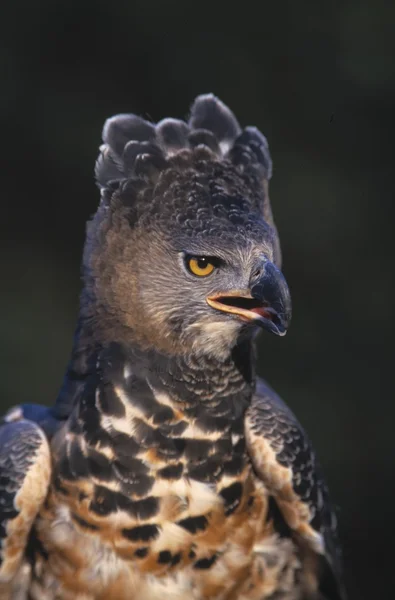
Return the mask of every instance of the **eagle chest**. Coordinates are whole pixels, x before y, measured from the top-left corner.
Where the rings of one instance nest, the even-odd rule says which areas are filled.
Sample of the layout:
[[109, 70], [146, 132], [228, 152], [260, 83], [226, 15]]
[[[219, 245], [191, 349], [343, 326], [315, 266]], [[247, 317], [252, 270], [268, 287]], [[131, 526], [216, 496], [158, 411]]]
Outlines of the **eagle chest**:
[[156, 585], [181, 578], [187, 587], [197, 581], [207, 596], [212, 598], [216, 588], [223, 590], [249, 567], [252, 546], [262, 534], [267, 508], [266, 494], [263, 487], [257, 488], [245, 450], [242, 419], [225, 427], [223, 419], [218, 421], [218, 428], [205, 431], [199, 428], [193, 418], [170, 407], [163, 395], [158, 394], [146, 415], [136, 402], [127, 402], [126, 391], [115, 385], [107, 384], [96, 389], [93, 403], [88, 402], [71, 418], [64, 431], [60, 431], [53, 444], [55, 461], [54, 476], [51, 491], [37, 523], [38, 535], [49, 557], [51, 571], [75, 593], [86, 593], [97, 587], [96, 595], [113, 586], [136, 586], [136, 597], [155, 575]]

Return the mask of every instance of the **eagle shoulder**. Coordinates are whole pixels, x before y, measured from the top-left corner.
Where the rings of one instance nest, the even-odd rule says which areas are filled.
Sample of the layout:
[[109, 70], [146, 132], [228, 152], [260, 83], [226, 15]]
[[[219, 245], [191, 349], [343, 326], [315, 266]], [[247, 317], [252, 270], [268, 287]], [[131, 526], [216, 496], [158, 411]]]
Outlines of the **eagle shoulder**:
[[4, 594], [11, 593], [14, 588], [15, 579], [17, 584], [22, 575], [24, 558], [31, 529], [34, 522], [47, 494], [51, 473], [51, 461], [49, 444], [43, 430], [35, 423], [21, 417], [21, 410], [11, 410], [0, 424], [0, 584], [0, 592]]
[[295, 541], [319, 557], [319, 587], [325, 598], [332, 600], [344, 600], [345, 596], [341, 579], [341, 559], [337, 536], [337, 522], [335, 514], [330, 503], [327, 487], [314, 451], [306, 433], [291, 410], [271, 388], [263, 380], [258, 379], [254, 396], [245, 416], [245, 429], [247, 450], [256, 474], [265, 484], [290, 532]]

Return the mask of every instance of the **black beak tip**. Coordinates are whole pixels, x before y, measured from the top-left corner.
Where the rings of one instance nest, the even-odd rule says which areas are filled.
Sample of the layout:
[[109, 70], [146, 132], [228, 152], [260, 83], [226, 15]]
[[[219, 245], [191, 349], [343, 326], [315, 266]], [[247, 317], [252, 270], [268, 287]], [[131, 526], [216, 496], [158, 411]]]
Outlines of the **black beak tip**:
[[273, 333], [274, 333], [279, 336], [282, 337], [286, 335], [288, 328], [284, 327], [281, 323], [280, 325], [274, 325]]
[[276, 314], [272, 319], [262, 318], [258, 321], [259, 325], [264, 329], [272, 333], [281, 337], [285, 336], [288, 330], [290, 323], [290, 319], [291, 315], [287, 315], [285, 319]]
[[277, 327], [278, 331], [278, 335], [283, 336], [286, 334], [289, 328], [291, 321], [292, 313], [290, 299], [289, 300], [289, 301], [286, 312], [278, 314], [277, 317], [275, 324]]

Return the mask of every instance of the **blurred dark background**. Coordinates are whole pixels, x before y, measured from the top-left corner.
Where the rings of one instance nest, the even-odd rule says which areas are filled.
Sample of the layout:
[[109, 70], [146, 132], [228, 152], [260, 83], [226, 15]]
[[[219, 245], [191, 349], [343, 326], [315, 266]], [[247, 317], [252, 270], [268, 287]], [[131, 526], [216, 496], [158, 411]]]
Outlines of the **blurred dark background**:
[[382, 0], [322, 3], [283, 1], [239, 4], [237, 10], [228, 3], [195, 4], [175, 1], [16, 1], [3, 4], [0, 13], [1, 249], [0, 394], [2, 411], [14, 403], [30, 401], [49, 404], [55, 400], [70, 350], [80, 291], [79, 266], [86, 221], [95, 210], [99, 196], [93, 180], [93, 167], [105, 118], [118, 112], [135, 112], [156, 121], [166, 116], [185, 117], [196, 94], [212, 91], [233, 108], [242, 125], [256, 124], [269, 139], [275, 166], [270, 196], [283, 243], [284, 269], [294, 296], [294, 321], [288, 336], [281, 340], [264, 333], [260, 339], [260, 371], [292, 407], [308, 431], [321, 459], [339, 515], [350, 599], [393, 598], [393, 568], [395, 528], [393, 484], [395, 464], [392, 434], [395, 410], [393, 401], [391, 343], [393, 336], [393, 165], [395, 90], [395, 3]]

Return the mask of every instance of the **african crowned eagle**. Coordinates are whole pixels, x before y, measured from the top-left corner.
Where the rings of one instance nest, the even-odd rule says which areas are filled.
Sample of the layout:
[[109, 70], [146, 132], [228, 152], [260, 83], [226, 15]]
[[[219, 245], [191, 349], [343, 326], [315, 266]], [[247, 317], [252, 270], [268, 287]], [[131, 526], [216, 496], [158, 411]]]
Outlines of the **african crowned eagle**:
[[27, 404], [10, 409], [0, 425], [0, 529], [1, 545], [0, 598], [40, 600], [204, 600], [339, 600], [344, 598], [335, 519], [313, 450], [304, 432], [291, 411], [255, 373], [254, 339], [259, 328], [281, 336], [287, 332], [291, 314], [290, 292], [281, 270], [280, 245], [269, 202], [268, 187], [272, 165], [266, 138], [253, 126], [242, 130], [232, 112], [213, 95], [201, 95], [194, 101], [188, 122], [168, 118], [154, 124], [132, 114], [120, 114], [106, 121], [95, 173], [101, 196], [98, 210], [89, 223], [83, 258], [83, 289], [73, 351], [61, 390], [53, 408]]

